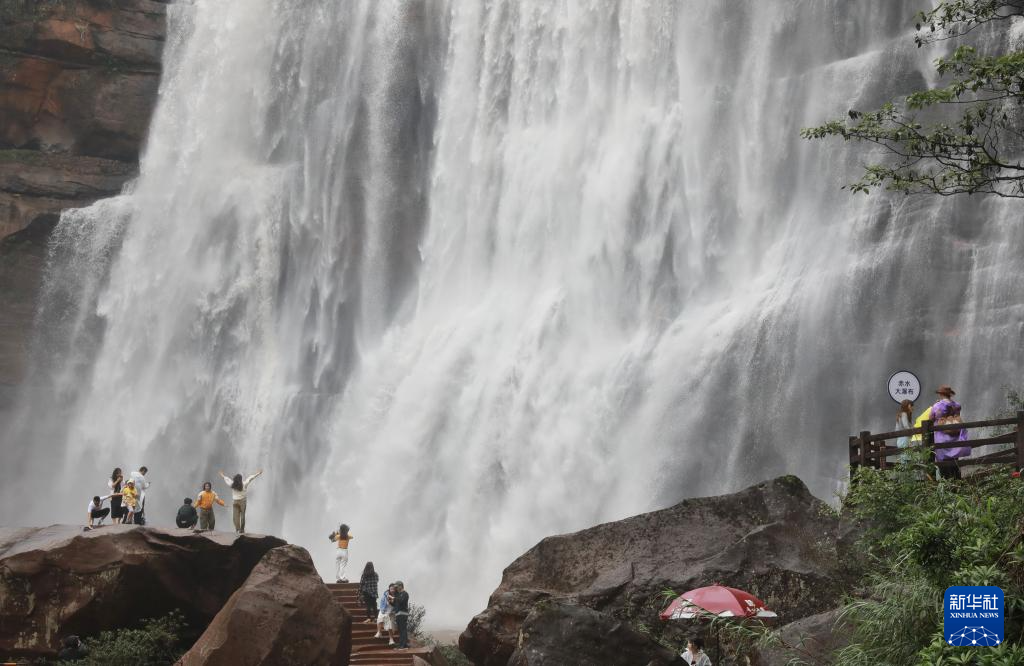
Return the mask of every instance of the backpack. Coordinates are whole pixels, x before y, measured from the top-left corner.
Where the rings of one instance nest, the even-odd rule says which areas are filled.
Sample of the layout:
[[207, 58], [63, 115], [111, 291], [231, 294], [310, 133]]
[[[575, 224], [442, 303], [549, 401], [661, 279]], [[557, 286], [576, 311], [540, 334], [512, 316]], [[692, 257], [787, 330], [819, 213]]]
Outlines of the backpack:
[[959, 409], [955, 409], [951, 402], [947, 407], [954, 412], [941, 417], [936, 420], [935, 424], [940, 426], [945, 425], [962, 424], [962, 421]]

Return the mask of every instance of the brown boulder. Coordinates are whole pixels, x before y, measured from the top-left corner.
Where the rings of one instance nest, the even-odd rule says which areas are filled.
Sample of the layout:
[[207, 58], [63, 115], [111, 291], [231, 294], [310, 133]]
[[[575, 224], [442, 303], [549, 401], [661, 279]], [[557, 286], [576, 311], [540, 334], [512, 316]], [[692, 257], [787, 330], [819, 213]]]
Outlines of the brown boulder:
[[522, 623], [539, 601], [550, 600], [634, 618], [656, 628], [661, 625], [656, 613], [665, 605], [660, 593], [667, 589], [678, 592], [718, 582], [755, 593], [788, 622], [830, 609], [853, 582], [853, 574], [840, 563], [838, 543], [839, 521], [824, 503], [814, 498], [799, 479], [789, 476], [765, 482], [734, 494], [686, 500], [672, 507], [570, 534], [546, 538], [508, 566], [485, 610], [474, 618], [459, 639], [460, 648], [478, 665], [505, 665], [514, 652]]
[[788, 666], [795, 658], [810, 664], [827, 663], [835, 652], [849, 644], [851, 633], [850, 627], [841, 621], [839, 608], [803, 618], [783, 626], [778, 633], [783, 645], [761, 651], [752, 662], [758, 666]]
[[351, 647], [351, 616], [333, 597], [318, 575], [307, 550], [287, 544], [270, 550], [256, 566], [242, 585], [231, 597], [193, 647], [181, 658], [180, 666], [232, 666], [236, 664], [296, 666], [348, 666]]
[[285, 543], [276, 537], [222, 532], [195, 533], [186, 530], [125, 526], [107, 526], [87, 532], [76, 526], [53, 526], [46, 528], [0, 528], [0, 655], [23, 658], [54, 656], [58, 640], [67, 634], [92, 635], [104, 630], [137, 625], [140, 619], [165, 615], [176, 608], [182, 611], [191, 627], [205, 628], [267, 552]]
[[537, 604], [523, 621], [516, 647], [508, 662], [509, 666], [665, 666], [684, 663], [675, 653], [634, 629], [628, 623], [592, 609], [555, 602]]

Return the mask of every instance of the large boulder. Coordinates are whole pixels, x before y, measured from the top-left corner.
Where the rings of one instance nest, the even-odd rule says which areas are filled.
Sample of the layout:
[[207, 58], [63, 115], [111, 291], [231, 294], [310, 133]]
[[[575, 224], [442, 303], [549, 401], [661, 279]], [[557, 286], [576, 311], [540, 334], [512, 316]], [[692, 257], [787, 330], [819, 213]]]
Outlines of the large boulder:
[[180, 666], [233, 666], [237, 664], [295, 666], [348, 666], [351, 647], [351, 616], [333, 597], [318, 575], [307, 550], [289, 545], [271, 549], [256, 566], [242, 585], [231, 597], [199, 639], [180, 661]]
[[507, 665], [515, 650], [523, 622], [538, 603], [556, 601], [629, 617], [658, 627], [657, 613], [664, 604], [663, 590], [683, 591], [719, 582], [757, 594], [787, 622], [828, 610], [853, 583], [854, 575], [842, 563], [839, 554], [840, 525], [834, 511], [813, 496], [799, 479], [787, 475], [726, 496], [688, 499], [672, 507], [569, 534], [546, 538], [507, 567], [485, 610], [474, 618], [460, 637], [460, 647], [477, 665]]
[[186, 530], [125, 526], [106, 526], [86, 532], [76, 526], [53, 526], [45, 528], [0, 528], [0, 655], [23, 658], [54, 656], [59, 639], [69, 634], [92, 635], [104, 630], [137, 625], [142, 618], [161, 616], [180, 608], [190, 626], [201, 630], [209, 624], [258, 563], [270, 551], [286, 543], [276, 537], [224, 532], [196, 533]]
[[832, 654], [849, 644], [850, 636], [850, 627], [843, 622], [840, 616], [841, 609], [837, 608], [821, 613], [806, 617], [781, 627], [779, 634], [781, 641], [779, 646], [762, 650], [756, 656], [753, 663], [757, 666], [788, 666], [795, 658], [809, 664], [828, 663]]
[[538, 604], [523, 621], [516, 649], [509, 659], [508, 666], [664, 666], [683, 663], [676, 654], [636, 630], [628, 623], [601, 612], [583, 607], [554, 602]]

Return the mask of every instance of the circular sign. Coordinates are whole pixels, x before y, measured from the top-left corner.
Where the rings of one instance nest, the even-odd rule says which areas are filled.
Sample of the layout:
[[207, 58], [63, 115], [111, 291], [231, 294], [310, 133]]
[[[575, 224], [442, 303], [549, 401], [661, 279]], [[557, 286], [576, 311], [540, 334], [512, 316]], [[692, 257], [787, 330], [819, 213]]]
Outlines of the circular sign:
[[919, 380], [916, 375], [908, 371], [898, 371], [891, 376], [888, 382], [888, 389], [890, 397], [899, 404], [904, 400], [916, 401], [920, 394], [921, 385]]

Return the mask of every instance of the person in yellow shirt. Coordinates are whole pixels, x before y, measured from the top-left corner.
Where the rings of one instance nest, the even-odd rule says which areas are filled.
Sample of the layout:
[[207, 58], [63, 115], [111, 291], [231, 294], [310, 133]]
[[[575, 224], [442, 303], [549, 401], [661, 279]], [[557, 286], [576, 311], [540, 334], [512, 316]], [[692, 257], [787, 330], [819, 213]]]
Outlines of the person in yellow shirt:
[[215, 517], [213, 507], [214, 501], [224, 507], [226, 503], [213, 491], [211, 481], [204, 482], [202, 491], [197, 495], [195, 504], [199, 514], [199, 530], [215, 530]]
[[[923, 421], [927, 420], [931, 420], [931, 406], [927, 407], [915, 421], [913, 427], [917, 429], [922, 427]], [[922, 441], [922, 435], [919, 433], [912, 436], [910, 440], [911, 445], [919, 445]]]
[[124, 507], [125, 515], [123, 520], [123, 524], [132, 524], [138, 501], [138, 493], [135, 487], [134, 481], [128, 480], [122, 489], [122, 500]]
[[335, 543], [337, 547], [336, 560], [336, 583], [347, 583], [348, 579], [344, 577], [348, 562], [348, 547], [350, 540], [354, 538], [349, 532], [349, 527], [345, 524], [341, 524], [337, 532], [332, 532], [329, 537], [331, 541]]

